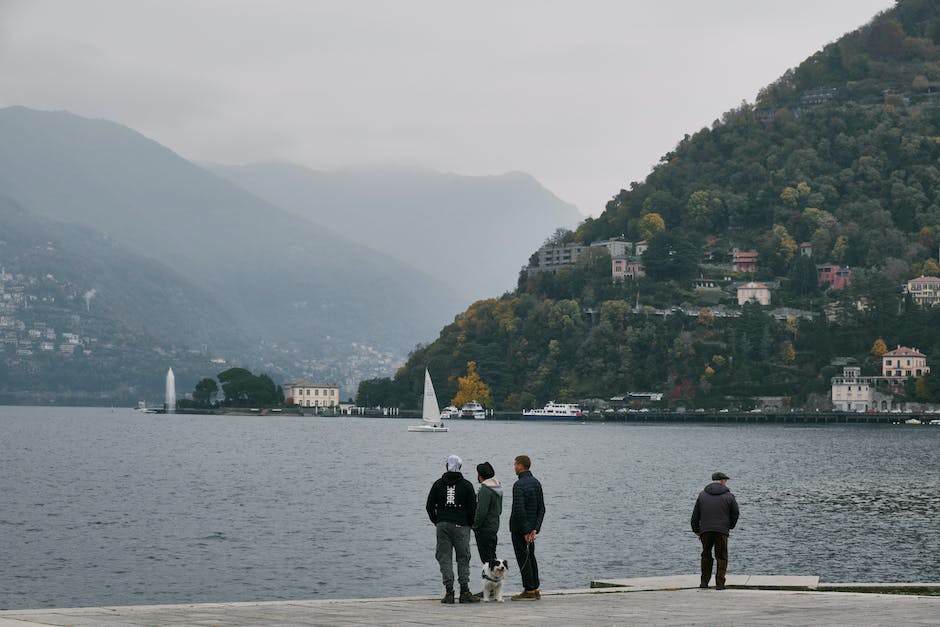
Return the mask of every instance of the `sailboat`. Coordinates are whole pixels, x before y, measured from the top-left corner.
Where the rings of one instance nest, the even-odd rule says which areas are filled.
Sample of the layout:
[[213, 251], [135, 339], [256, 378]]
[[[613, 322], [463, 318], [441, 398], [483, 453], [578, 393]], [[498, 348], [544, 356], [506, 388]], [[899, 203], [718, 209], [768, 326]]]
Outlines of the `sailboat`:
[[447, 432], [448, 428], [443, 423], [438, 403], [431, 379], [428, 371], [426, 368], [425, 377], [422, 416], [423, 424], [419, 425], [412, 425], [408, 427], [408, 432]]

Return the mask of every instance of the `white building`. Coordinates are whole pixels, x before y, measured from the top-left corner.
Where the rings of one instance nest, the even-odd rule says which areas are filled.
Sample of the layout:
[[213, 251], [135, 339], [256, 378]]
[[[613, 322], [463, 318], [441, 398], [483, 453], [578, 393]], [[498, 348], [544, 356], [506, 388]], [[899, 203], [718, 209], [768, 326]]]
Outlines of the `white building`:
[[859, 367], [845, 367], [842, 375], [831, 378], [831, 391], [833, 408], [837, 411], [864, 412], [870, 409], [877, 409], [874, 398], [875, 381], [879, 377], [861, 377]]
[[931, 307], [940, 304], [940, 278], [934, 277], [921, 276], [921, 277], [908, 281], [906, 287], [906, 292], [910, 294], [915, 303], [927, 307]]
[[339, 405], [339, 386], [334, 384], [322, 384], [305, 381], [286, 382], [283, 386], [286, 404], [304, 407], [334, 407]]

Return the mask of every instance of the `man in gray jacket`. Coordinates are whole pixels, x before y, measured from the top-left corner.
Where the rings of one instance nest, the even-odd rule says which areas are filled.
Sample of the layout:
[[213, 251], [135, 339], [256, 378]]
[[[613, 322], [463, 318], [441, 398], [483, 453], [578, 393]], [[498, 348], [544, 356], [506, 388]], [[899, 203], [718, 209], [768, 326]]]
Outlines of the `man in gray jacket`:
[[477, 546], [481, 561], [486, 563], [497, 559], [496, 546], [502, 508], [503, 491], [499, 480], [495, 478], [495, 471], [488, 461], [477, 465], [478, 480], [481, 485], [478, 495], [476, 512], [472, 527], [474, 531]]
[[712, 550], [714, 550], [714, 560], [717, 564], [715, 580], [717, 590], [725, 590], [728, 556], [728, 539], [730, 532], [735, 526], [739, 517], [739, 508], [734, 496], [727, 487], [728, 476], [721, 472], [715, 472], [712, 476], [713, 483], [707, 485], [697, 498], [691, 517], [691, 529], [702, 542], [701, 565], [701, 588], [707, 588], [711, 578], [713, 565]]

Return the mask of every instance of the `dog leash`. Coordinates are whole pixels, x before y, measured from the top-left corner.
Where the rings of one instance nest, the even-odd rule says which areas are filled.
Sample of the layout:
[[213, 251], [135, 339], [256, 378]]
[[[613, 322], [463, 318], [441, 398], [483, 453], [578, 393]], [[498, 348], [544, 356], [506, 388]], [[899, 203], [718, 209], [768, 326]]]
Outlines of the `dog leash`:
[[531, 549], [533, 542], [531, 541], [526, 541], [526, 559], [520, 569], [520, 575], [524, 571], [530, 560], [531, 554]]

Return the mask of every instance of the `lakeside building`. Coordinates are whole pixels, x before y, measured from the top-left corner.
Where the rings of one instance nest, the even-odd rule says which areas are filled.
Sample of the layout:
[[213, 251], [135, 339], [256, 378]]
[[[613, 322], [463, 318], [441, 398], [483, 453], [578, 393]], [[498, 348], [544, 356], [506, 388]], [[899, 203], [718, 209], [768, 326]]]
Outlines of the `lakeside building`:
[[304, 407], [331, 407], [339, 405], [339, 386], [334, 384], [321, 384], [301, 380], [283, 384], [286, 404]]
[[926, 356], [914, 348], [898, 346], [895, 350], [889, 351], [882, 356], [882, 377], [902, 378], [919, 377], [931, 372], [926, 363]]
[[919, 305], [926, 307], [932, 307], [940, 304], [940, 278], [933, 277], [922, 276], [907, 282], [905, 292], [911, 295], [913, 301]]
[[831, 399], [833, 407], [836, 411], [849, 411], [862, 412], [878, 408], [875, 399], [875, 392], [878, 380], [882, 377], [862, 376], [860, 367], [844, 367], [842, 375], [831, 378]]
[[882, 355], [882, 376], [862, 376], [860, 367], [852, 366], [844, 366], [842, 375], [831, 378], [831, 400], [834, 410], [859, 412], [868, 411], [887, 411], [898, 408], [891, 391], [900, 389], [906, 379], [923, 376], [931, 371], [926, 363], [926, 356], [915, 349], [900, 346], [896, 349]]

